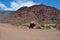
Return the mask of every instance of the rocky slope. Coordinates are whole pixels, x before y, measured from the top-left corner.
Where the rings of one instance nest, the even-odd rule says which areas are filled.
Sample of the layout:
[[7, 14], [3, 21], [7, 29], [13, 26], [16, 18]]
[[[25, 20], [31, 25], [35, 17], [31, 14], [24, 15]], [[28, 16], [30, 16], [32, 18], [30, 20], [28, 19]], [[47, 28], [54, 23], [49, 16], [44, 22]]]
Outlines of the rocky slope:
[[59, 10], [56, 8], [44, 5], [45, 4], [39, 4], [41, 5], [36, 5], [29, 7], [23, 7], [19, 9], [15, 12], [10, 14], [9, 14], [8, 18], [6, 15], [5, 20], [7, 20], [8, 23], [24, 23], [29, 22], [34, 20], [34, 21], [47, 23], [53, 23], [60, 22], [60, 10]]

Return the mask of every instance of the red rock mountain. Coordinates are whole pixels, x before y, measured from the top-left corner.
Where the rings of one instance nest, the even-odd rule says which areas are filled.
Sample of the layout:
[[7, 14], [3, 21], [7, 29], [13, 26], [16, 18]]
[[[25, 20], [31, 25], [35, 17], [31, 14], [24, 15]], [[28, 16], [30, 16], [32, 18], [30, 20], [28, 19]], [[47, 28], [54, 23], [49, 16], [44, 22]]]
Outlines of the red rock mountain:
[[51, 23], [60, 22], [60, 10], [59, 10], [56, 8], [48, 6], [41, 4], [39, 5], [34, 5], [30, 7], [23, 7], [19, 9], [15, 12], [10, 14], [4, 18], [8, 23], [24, 23], [29, 22], [34, 20], [38, 22]]

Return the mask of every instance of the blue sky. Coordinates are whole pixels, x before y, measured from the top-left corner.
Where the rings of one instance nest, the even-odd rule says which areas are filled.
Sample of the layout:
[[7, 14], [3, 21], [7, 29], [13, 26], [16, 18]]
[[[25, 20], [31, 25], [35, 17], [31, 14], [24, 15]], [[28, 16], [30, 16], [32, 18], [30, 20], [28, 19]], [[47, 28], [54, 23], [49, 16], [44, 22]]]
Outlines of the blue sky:
[[22, 7], [24, 6], [28, 6], [29, 7], [33, 5], [44, 4], [50, 6], [55, 7], [60, 10], [60, 0], [0, 0], [0, 10], [17, 10]]

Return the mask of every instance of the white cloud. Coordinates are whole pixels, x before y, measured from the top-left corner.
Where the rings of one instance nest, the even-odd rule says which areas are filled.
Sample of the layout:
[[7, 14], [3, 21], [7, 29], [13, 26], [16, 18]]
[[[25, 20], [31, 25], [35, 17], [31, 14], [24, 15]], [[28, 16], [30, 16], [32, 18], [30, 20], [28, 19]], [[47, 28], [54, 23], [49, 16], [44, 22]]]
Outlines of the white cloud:
[[0, 8], [2, 9], [6, 9], [6, 6], [0, 2]]
[[11, 3], [10, 8], [7, 8], [4, 4], [0, 2], [0, 8], [2, 8], [4, 10], [16, 10], [24, 6], [28, 6], [29, 7], [36, 4], [36, 3], [31, 0], [16, 0], [12, 2], [11, 1], [10, 5]]
[[3, 10], [13, 10], [13, 8], [7, 8], [7, 6], [6, 6], [2, 3], [0, 1], [0, 9]]

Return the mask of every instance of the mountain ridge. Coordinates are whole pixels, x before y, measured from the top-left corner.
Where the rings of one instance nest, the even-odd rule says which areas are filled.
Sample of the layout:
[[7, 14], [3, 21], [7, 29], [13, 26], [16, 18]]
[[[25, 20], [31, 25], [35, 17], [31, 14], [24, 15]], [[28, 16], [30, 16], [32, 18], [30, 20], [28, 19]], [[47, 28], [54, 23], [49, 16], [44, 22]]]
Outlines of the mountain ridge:
[[29, 7], [23, 7], [17, 10], [17, 11], [13, 13], [12, 12], [10, 16], [9, 14], [9, 16], [5, 18], [8, 22], [9, 23], [26, 23], [34, 20], [34, 21], [47, 23], [53, 22], [54, 24], [55, 21], [59, 21], [60, 23], [60, 10], [59, 10], [56, 8], [44, 5], [45, 4], [39, 4], [41, 5], [36, 5]]

